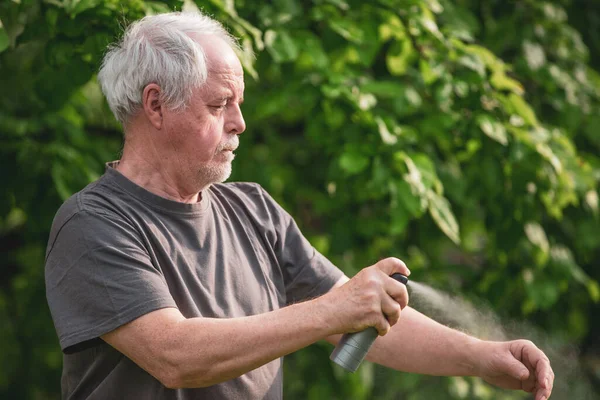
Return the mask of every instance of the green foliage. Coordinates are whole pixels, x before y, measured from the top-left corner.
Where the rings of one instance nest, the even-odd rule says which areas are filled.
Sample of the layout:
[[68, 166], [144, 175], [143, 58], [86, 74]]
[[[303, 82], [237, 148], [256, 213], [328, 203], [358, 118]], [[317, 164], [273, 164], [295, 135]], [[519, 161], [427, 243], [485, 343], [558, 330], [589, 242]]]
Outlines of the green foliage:
[[[583, 344], [598, 343], [600, 324], [591, 317], [600, 299], [600, 273], [591, 267], [600, 256], [598, 185], [600, 178], [600, 138], [595, 128], [600, 122], [600, 76], [589, 62], [589, 52], [560, 1], [489, 2], [432, 0], [382, 0], [371, 2], [335, 0], [255, 2], [214, 0], [200, 3], [203, 10], [225, 23], [242, 42], [241, 58], [247, 73], [244, 111], [248, 125], [234, 168], [234, 179], [260, 182], [294, 215], [313, 244], [350, 275], [390, 254], [406, 260], [414, 278], [476, 300], [484, 298], [504, 317], [529, 319], [542, 329]], [[183, 3], [103, 0], [51, 1], [22, 0], [0, 3], [0, 157], [5, 173], [5, 195], [0, 198], [0, 232], [3, 257], [0, 266], [0, 330], [6, 339], [0, 345], [0, 392], [16, 398], [51, 397], [58, 393], [60, 356], [43, 293], [43, 254], [52, 217], [62, 201], [102, 173], [104, 162], [118, 157], [120, 130], [104, 104], [94, 77], [106, 45], [120, 34], [121, 26], [148, 13], [182, 8]], [[329, 345], [319, 344], [290, 357], [286, 366], [286, 398], [440, 398], [515, 399], [523, 396], [498, 392], [476, 379], [447, 379], [392, 373], [367, 364], [354, 376], [335, 369], [328, 360]]]

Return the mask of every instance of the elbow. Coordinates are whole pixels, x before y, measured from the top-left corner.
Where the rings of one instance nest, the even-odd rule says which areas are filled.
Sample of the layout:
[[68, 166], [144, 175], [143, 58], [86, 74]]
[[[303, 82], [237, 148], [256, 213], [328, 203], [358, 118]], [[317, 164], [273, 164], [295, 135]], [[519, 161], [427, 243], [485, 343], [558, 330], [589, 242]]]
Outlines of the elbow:
[[184, 388], [183, 381], [178, 374], [173, 371], [163, 371], [160, 376], [155, 376], [160, 382], [164, 386], [169, 389], [180, 389]]
[[169, 389], [203, 388], [210, 386], [221, 382], [219, 380], [207, 379], [199, 379], [196, 376], [195, 379], [187, 379], [182, 375], [176, 373], [170, 372], [172, 373], [166, 373], [161, 376], [156, 378], [161, 382], [161, 384]]
[[158, 373], [154, 375], [160, 382], [164, 386], [169, 389], [201, 388], [213, 385], [220, 382], [214, 377], [212, 377], [209, 370], [200, 365], [190, 365], [187, 363], [180, 360], [178, 361], [173, 360], [163, 363]]
[[[148, 372], [164, 386], [169, 389], [180, 389], [184, 388], [184, 377], [186, 374], [184, 367], [187, 362], [176, 349], [176, 347], [172, 343], [167, 346], [156, 346], [153, 353], [150, 357], [151, 364], [149, 366]], [[156, 350], [161, 349], [161, 351]]]

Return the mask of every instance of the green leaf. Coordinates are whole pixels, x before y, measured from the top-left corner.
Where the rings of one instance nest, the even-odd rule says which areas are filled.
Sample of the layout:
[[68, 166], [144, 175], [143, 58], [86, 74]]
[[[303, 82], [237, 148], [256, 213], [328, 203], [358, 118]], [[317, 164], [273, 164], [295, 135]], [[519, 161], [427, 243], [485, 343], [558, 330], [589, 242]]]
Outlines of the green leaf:
[[0, 20], [0, 53], [7, 49], [9, 46], [9, 39], [8, 35], [2, 25], [2, 23]]
[[0, 233], [6, 234], [12, 230], [17, 229], [21, 227], [26, 223], [27, 219], [27, 214], [20, 208], [15, 207], [10, 210], [3, 224], [0, 219]]
[[547, 279], [542, 279], [538, 277], [526, 286], [528, 295], [535, 305], [542, 310], [546, 310], [553, 306], [558, 301], [559, 295], [559, 289], [557, 284], [555, 281]]
[[527, 64], [532, 71], [536, 71], [544, 65], [546, 64], [546, 58], [544, 50], [542, 46], [536, 43], [525, 40], [523, 43], [523, 50]]
[[402, 204], [408, 213], [413, 217], [419, 217], [422, 215], [426, 208], [421, 199], [414, 194], [412, 190], [410, 185], [405, 181], [396, 181], [394, 185], [396, 192], [396, 197], [398, 202]]
[[347, 151], [343, 153], [339, 160], [339, 164], [341, 168], [349, 174], [352, 175], [359, 173], [366, 169], [369, 164], [369, 158], [362, 154], [355, 151]]
[[420, 197], [424, 197], [426, 191], [426, 187], [423, 183], [422, 176], [420, 171], [415, 164], [411, 157], [409, 157], [405, 152], [401, 151], [394, 154], [394, 160], [396, 161], [398, 170], [402, 171], [404, 170], [403, 166], [405, 165], [408, 172], [407, 174], [403, 175], [404, 180], [409, 184], [414, 194]]
[[273, 58], [274, 61], [278, 63], [293, 61], [297, 58], [299, 52], [295, 42], [286, 31], [279, 31], [269, 30], [265, 32], [264, 39], [266, 48]]
[[381, 117], [377, 116], [375, 119], [376, 124], [377, 124], [380, 135], [383, 142], [388, 145], [393, 145], [397, 143], [398, 139], [395, 135], [390, 132], [386, 124]]
[[505, 127], [501, 123], [490, 116], [485, 114], [482, 114], [477, 117], [477, 123], [483, 132], [489, 137], [505, 146], [508, 144], [508, 138]]
[[71, 196], [72, 192], [69, 188], [64, 176], [67, 172], [63, 165], [57, 162], [55, 162], [52, 167], [52, 172], [51, 172], [55, 188], [60, 196], [63, 200], [63, 201], [67, 199]]
[[395, 81], [385, 80], [375, 81], [371, 80], [361, 86], [361, 91], [374, 94], [378, 97], [390, 98], [394, 98], [400, 96], [404, 94], [407, 88], [404, 84]]
[[346, 18], [341, 18], [339, 19], [330, 20], [329, 25], [334, 31], [347, 40], [353, 43], [358, 44], [362, 43], [365, 35], [359, 24], [356, 23], [356, 22]]
[[587, 285], [587, 288], [589, 293], [592, 300], [596, 303], [600, 302], [600, 288], [599, 283], [593, 280], [590, 280]]
[[460, 237], [459, 226], [455, 217], [451, 209], [450, 204], [446, 198], [430, 190], [428, 191], [429, 207], [429, 211], [434, 221], [438, 226], [455, 244], [460, 245]]
[[417, 90], [411, 86], [407, 86], [404, 90], [395, 97], [392, 101], [393, 108], [397, 115], [402, 116], [409, 115], [417, 112], [421, 108], [423, 104], [423, 100], [421, 96]]
[[254, 67], [254, 54], [252, 45], [252, 41], [248, 38], [241, 39], [241, 50], [238, 55], [245, 71], [249, 73], [257, 81], [259, 77], [257, 72]]
[[96, 7], [102, 0], [72, 0], [67, 3], [66, 11], [73, 17], [89, 9]]
[[599, 199], [598, 192], [595, 190], [589, 190], [585, 195], [585, 202], [594, 215], [598, 216], [599, 214]]
[[544, 230], [537, 222], [530, 222], [525, 225], [524, 230], [527, 237], [532, 244], [541, 249], [544, 253], [548, 253], [550, 248], [548, 239]]
[[509, 77], [502, 71], [498, 71], [493, 73], [490, 79], [490, 83], [495, 89], [500, 90], [506, 90], [511, 91], [518, 95], [521, 95], [525, 92], [520, 82]]
[[419, 67], [423, 80], [426, 85], [430, 85], [436, 81], [447, 72], [443, 63], [436, 63], [432, 60], [419, 59]]
[[323, 48], [321, 40], [314, 33], [307, 31], [303, 31], [301, 32], [295, 32], [294, 36], [301, 52], [309, 61], [309, 68], [315, 67], [318, 68], [326, 68], [329, 64], [329, 58]]
[[475, 55], [484, 63], [486, 67], [495, 72], [501, 72], [505, 70], [505, 65], [501, 59], [500, 59], [489, 50], [484, 47], [478, 45], [472, 44], [467, 45], [459, 45], [459, 47], [463, 48], [465, 52]]
[[466, 54], [458, 59], [458, 63], [474, 71], [481, 77], [485, 77], [485, 65], [478, 55], [474, 54]]
[[406, 30], [403, 23], [401, 21], [396, 15], [390, 14], [390, 15], [386, 23], [380, 25], [378, 31], [379, 31], [379, 35], [382, 41], [386, 41], [393, 38], [398, 39], [406, 39]]
[[386, 63], [388, 70], [392, 75], [399, 76], [404, 75], [407, 71], [410, 65], [416, 60], [417, 56], [412, 44], [408, 38], [403, 40], [399, 40], [394, 42], [386, 55]]
[[508, 98], [509, 102], [513, 107], [514, 111], [525, 120], [525, 122], [533, 126], [537, 126], [538, 122], [535, 113], [529, 104], [520, 96], [514, 93], [511, 93]]
[[403, 207], [402, 203], [397, 203], [395, 206], [391, 207], [390, 213], [391, 215], [390, 234], [397, 235], [403, 233], [411, 218], [410, 213]]
[[411, 155], [411, 159], [417, 169], [418, 168], [422, 181], [426, 188], [430, 189], [434, 188], [438, 185], [439, 181], [436, 172], [435, 165], [432, 160], [427, 154], [423, 153], [416, 153]]

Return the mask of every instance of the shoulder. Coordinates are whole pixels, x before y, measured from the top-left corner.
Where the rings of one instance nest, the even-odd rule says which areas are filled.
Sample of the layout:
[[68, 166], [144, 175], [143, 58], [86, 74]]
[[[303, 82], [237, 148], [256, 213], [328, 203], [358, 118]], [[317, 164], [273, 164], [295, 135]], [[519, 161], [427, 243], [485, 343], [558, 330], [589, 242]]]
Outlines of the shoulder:
[[211, 187], [211, 193], [215, 202], [224, 205], [228, 205], [262, 219], [265, 218], [274, 222], [282, 218], [287, 219], [287, 213], [271, 196], [260, 184], [249, 182], [227, 182], [229, 183], [215, 184]]
[[260, 208], [265, 206], [266, 197], [269, 197], [260, 184], [251, 182], [230, 182], [226, 183], [222, 183], [211, 185], [211, 193], [217, 201], [232, 203], [239, 203], [245, 205], [245, 207], [253, 209], [257, 207]]
[[261, 197], [264, 190], [260, 184], [252, 182], [228, 182], [226, 183], [217, 183], [212, 185], [211, 188], [214, 193], [218, 195], [233, 197]]
[[110, 189], [101, 177], [67, 199], [59, 208], [53, 220], [50, 232], [46, 254], [48, 255], [61, 233], [67, 231], [72, 230], [76, 231], [83, 227], [88, 228], [93, 227], [94, 221], [108, 217], [114, 220], [119, 219], [117, 210], [113, 210], [109, 199], [115, 196], [111, 196]]
[[112, 185], [107, 184], [106, 180], [103, 175], [97, 180], [90, 183], [80, 191], [75, 193], [60, 206], [53, 221], [53, 227], [61, 227], [77, 216], [100, 214], [110, 214], [110, 199], [115, 197], [117, 188]]

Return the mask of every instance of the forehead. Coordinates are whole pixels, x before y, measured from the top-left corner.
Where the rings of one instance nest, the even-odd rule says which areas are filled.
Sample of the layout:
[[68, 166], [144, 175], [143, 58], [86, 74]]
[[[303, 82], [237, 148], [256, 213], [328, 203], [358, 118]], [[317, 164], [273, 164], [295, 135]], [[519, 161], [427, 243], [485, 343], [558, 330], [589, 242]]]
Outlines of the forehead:
[[226, 69], [215, 69], [209, 71], [208, 79], [202, 87], [200, 91], [201, 96], [207, 101], [214, 100], [214, 98], [220, 99], [231, 98], [243, 99], [244, 86], [243, 75]]
[[243, 78], [243, 68], [236, 54], [226, 41], [215, 35], [206, 35], [202, 36], [195, 36], [194, 38], [202, 48], [204, 52], [209, 75], [222, 75], [231, 76], [231, 78]]

